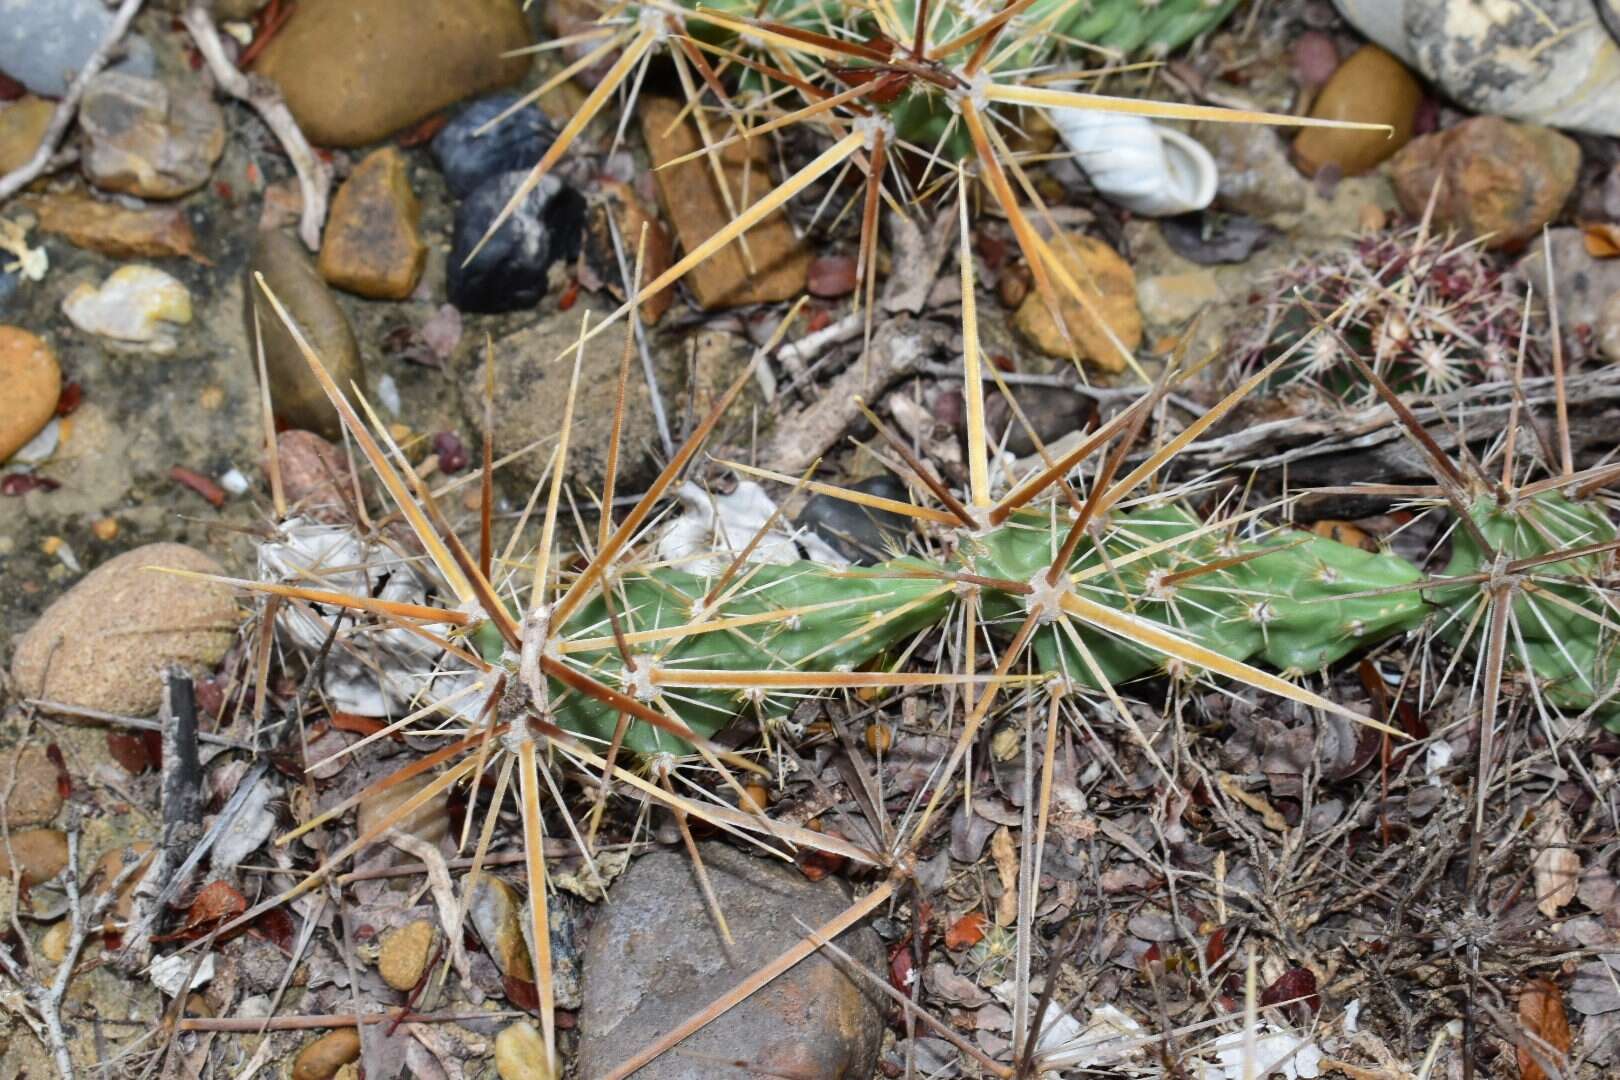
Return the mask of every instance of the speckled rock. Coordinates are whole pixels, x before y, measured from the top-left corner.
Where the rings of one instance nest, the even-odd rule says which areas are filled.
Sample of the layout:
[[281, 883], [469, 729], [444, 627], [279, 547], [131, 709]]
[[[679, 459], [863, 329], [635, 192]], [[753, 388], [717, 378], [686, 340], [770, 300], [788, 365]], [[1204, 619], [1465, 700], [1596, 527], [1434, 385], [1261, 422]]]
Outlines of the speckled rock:
[[9, 852], [6, 844], [0, 844], [0, 878], [9, 879], [15, 867], [23, 886], [33, 886], [52, 879], [66, 867], [69, 852], [66, 835], [59, 830], [46, 828], [13, 831], [9, 835]]
[[53, 820], [63, 804], [57, 767], [50, 761], [43, 746], [30, 745], [0, 756], [0, 792], [5, 792], [7, 784], [11, 785], [5, 799], [4, 825], [11, 828], [44, 824]]
[[[3, 0], [0, 4], [0, 69], [36, 94], [58, 99], [109, 32], [115, 12], [104, 0]], [[151, 45], [137, 34], [123, 39], [123, 51], [113, 68], [149, 76], [155, 67]]]
[[148, 569], [158, 567], [221, 575], [225, 570], [207, 555], [178, 543], [150, 544], [119, 555], [92, 571], [52, 604], [17, 642], [11, 669], [17, 688], [24, 694], [127, 715], [147, 716], [156, 712], [162, 699], [161, 668], [177, 662], [198, 671], [210, 670], [227, 651], [238, 624], [236, 604], [230, 588]]
[[329, 523], [339, 523], [352, 520], [353, 492], [352, 474], [346, 455], [338, 447], [315, 433], [298, 429], [290, 429], [277, 434], [277, 463], [281, 473], [284, 497], [291, 512]]
[[297, 345], [254, 280], [254, 273], [261, 274], [336, 384], [347, 394], [352, 382], [366, 388], [366, 370], [350, 323], [311, 259], [297, 241], [279, 231], [259, 232], [244, 283], [245, 358], [257, 370], [254, 328], [256, 310], [263, 334], [266, 363], [274, 410], [290, 426], [315, 431], [328, 438], [337, 438], [342, 430], [338, 413], [320, 386]]
[[434, 924], [427, 919], [419, 919], [384, 933], [379, 943], [378, 971], [391, 988], [407, 992], [416, 986], [427, 966], [436, 935]]
[[1545, 244], [1541, 236], [1536, 237], [1515, 265], [1515, 274], [1524, 281], [1545, 301], [1547, 294], [1546, 242], [1551, 244], [1554, 293], [1557, 299], [1561, 327], [1572, 345], [1599, 338], [1606, 306], [1613, 306], [1612, 297], [1620, 296], [1620, 258], [1597, 259], [1587, 251], [1581, 230], [1573, 226], [1548, 230]]
[[[1131, 266], [1106, 244], [1088, 236], [1069, 234], [1070, 243], [1054, 242], [1052, 246], [1061, 262], [1126, 348], [1135, 351], [1143, 338], [1142, 316], [1138, 306], [1136, 279]], [[1122, 372], [1128, 365], [1098, 323], [1056, 279], [1051, 282], [1077, 355], [1107, 372]], [[1067, 357], [1071, 350], [1039, 289], [1032, 289], [1015, 313], [1013, 325], [1023, 338], [1048, 356]]]
[[0, 104], [0, 176], [23, 166], [35, 153], [54, 113], [55, 104], [29, 94], [9, 104]]
[[324, 278], [335, 287], [372, 299], [405, 299], [414, 290], [425, 263], [427, 249], [419, 234], [420, 207], [411, 185], [406, 158], [396, 147], [383, 147], [364, 158], [335, 195], [322, 242], [318, 266]]
[[117, 72], [104, 72], [91, 81], [77, 115], [81, 136], [81, 167], [86, 177], [98, 187], [146, 198], [165, 199], [178, 197], [203, 186], [223, 151], [225, 136], [224, 114], [200, 83], [170, 86], [155, 80]]
[[254, 69], [279, 85], [303, 131], [317, 144], [355, 147], [375, 142], [463, 98], [517, 82], [529, 68], [528, 57], [504, 58], [500, 54], [529, 44], [530, 38], [519, 0], [304, 0], [263, 52]]
[[[602, 1076], [802, 939], [799, 922], [818, 927], [847, 909], [850, 898], [836, 878], [812, 883], [794, 868], [747, 856], [726, 845], [704, 844], [703, 860], [736, 943], [728, 955], [703, 898], [690, 860], [684, 852], [663, 851], [640, 857], [617, 884], [593, 925], [587, 948], [585, 1002], [579, 1018], [581, 1076]], [[870, 994], [823, 954], [809, 957], [681, 1043], [687, 1054], [665, 1054], [635, 1074], [638, 1080], [705, 1080], [715, 1075], [715, 1060], [758, 1062], [785, 1076], [870, 1078], [883, 1034], [882, 1014]], [[858, 927], [841, 934], [836, 943], [868, 970], [883, 970], [881, 942], [870, 928]]]
[[0, 462], [4, 461], [30, 440], [49, 422], [56, 408], [61, 386], [60, 369], [53, 350], [42, 339], [18, 327], [0, 325], [0, 401], [6, 404], [0, 412]]

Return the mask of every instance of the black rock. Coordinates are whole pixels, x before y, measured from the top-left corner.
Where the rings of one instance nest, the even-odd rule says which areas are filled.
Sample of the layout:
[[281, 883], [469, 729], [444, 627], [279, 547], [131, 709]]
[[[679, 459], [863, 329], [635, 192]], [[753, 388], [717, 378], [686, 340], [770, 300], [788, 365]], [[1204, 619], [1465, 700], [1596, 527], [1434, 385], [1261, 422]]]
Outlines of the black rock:
[[431, 149], [451, 191], [457, 198], [465, 198], [490, 178], [510, 171], [531, 169], [555, 141], [556, 132], [539, 108], [531, 103], [480, 136], [473, 133], [520, 99], [517, 93], [507, 92], [486, 97], [472, 103], [455, 116], [432, 140]]
[[[812, 529], [848, 560], [861, 565], [873, 565], [889, 557], [892, 549], [903, 546], [911, 531], [909, 519], [900, 514], [871, 508], [823, 495], [812, 495], [796, 519], [797, 526]], [[909, 501], [909, 491], [902, 482], [888, 474], [881, 474], [848, 486], [853, 490], [901, 501]]]
[[20, 274], [0, 269], [0, 312], [7, 309], [13, 296], [17, 291], [21, 280]]
[[585, 198], [553, 176], [545, 176], [470, 263], [466, 260], [527, 176], [525, 171], [510, 171], [489, 179], [456, 207], [448, 285], [449, 300], [462, 311], [489, 313], [511, 311], [533, 306], [546, 292], [548, 267], [558, 259], [572, 260], [578, 255], [586, 210]]

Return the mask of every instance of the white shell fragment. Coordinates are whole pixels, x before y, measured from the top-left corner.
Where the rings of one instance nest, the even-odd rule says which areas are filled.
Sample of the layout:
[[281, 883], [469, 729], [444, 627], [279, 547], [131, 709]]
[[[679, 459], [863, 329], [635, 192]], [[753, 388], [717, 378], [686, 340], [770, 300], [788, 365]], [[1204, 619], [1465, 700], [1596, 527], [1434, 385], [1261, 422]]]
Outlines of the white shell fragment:
[[[680, 517], [673, 521], [659, 540], [659, 558], [677, 564], [682, 569], [697, 575], [715, 575], [723, 573], [730, 559], [725, 554], [741, 552], [776, 511], [776, 505], [757, 483], [742, 481], [730, 495], [712, 495], [688, 481], [673, 492], [684, 508]], [[848, 563], [817, 534], [803, 529], [786, 532], [779, 518], [777, 526], [764, 534], [749, 556], [750, 563], [785, 564], [806, 558], [825, 565], [844, 566]]]
[[1079, 165], [1106, 199], [1139, 215], [1159, 217], [1194, 212], [1210, 206], [1216, 194], [1218, 175], [1214, 159], [1202, 145], [1177, 130], [1159, 126], [1144, 117], [1080, 109], [1052, 108], [1046, 114]]
[[155, 268], [137, 264], [120, 267], [98, 287], [83, 283], [73, 290], [63, 302], [63, 312], [81, 330], [158, 353], [172, 352], [177, 345], [177, 327], [192, 322], [191, 297], [183, 284], [168, 274]]

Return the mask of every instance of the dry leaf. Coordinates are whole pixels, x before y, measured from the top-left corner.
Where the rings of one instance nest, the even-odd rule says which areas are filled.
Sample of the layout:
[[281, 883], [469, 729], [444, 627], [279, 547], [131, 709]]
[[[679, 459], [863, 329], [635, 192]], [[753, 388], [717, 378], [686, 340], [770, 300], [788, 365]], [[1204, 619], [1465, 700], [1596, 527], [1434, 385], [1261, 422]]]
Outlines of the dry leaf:
[[[1540, 1040], [1547, 1047], [1535, 1046], [1544, 1059], [1549, 1047], [1556, 1055], [1556, 1064], [1563, 1065], [1572, 1043], [1572, 1035], [1564, 1007], [1562, 992], [1556, 984], [1546, 979], [1534, 979], [1526, 984], [1519, 1001], [1519, 1017], [1526, 1034]], [[1549, 1080], [1549, 1075], [1536, 1061], [1527, 1046], [1519, 1045], [1517, 1052], [1521, 1080]]]
[[1555, 917], [1559, 909], [1571, 902], [1575, 897], [1582, 869], [1579, 855], [1568, 846], [1568, 817], [1562, 809], [1558, 807], [1547, 819], [1538, 831], [1539, 849], [1534, 865], [1538, 909], [1548, 918]]
[[1609, 258], [1620, 256], [1620, 224], [1608, 223], [1590, 223], [1582, 226], [1584, 243], [1587, 253], [1595, 258]]
[[1218, 784], [1223, 792], [1261, 816], [1264, 826], [1274, 831], [1283, 832], [1288, 828], [1286, 820], [1264, 797], [1244, 791], [1236, 778], [1229, 774], [1219, 773]]
[[987, 927], [987, 920], [983, 912], [975, 911], [964, 915], [953, 923], [944, 936], [944, 943], [947, 949], [957, 951], [976, 945], [985, 935]]
[[997, 900], [994, 921], [998, 926], [1007, 926], [1016, 922], [1018, 894], [1017, 886], [1018, 872], [1018, 858], [1015, 844], [1010, 830], [1003, 825], [993, 834], [990, 843], [990, 851], [1003, 889]]

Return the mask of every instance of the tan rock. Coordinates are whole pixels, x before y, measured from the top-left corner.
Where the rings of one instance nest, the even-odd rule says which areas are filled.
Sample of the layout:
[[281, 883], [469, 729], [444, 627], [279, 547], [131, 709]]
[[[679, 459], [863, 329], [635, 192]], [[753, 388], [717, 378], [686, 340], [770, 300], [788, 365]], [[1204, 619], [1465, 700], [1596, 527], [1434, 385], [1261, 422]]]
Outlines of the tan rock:
[[10, 878], [15, 868], [23, 886], [33, 886], [53, 878], [67, 866], [68, 846], [66, 834], [56, 829], [42, 828], [14, 831], [9, 834], [9, 852], [6, 845], [0, 844], [0, 877]]
[[1149, 324], [1157, 326], [1172, 326], [1184, 323], [1195, 315], [1207, 305], [1218, 302], [1221, 296], [1217, 275], [1213, 269], [1206, 267], [1191, 271], [1160, 275], [1140, 280], [1138, 287], [1138, 302], [1143, 315]]
[[[605, 179], [600, 186], [604, 201], [592, 207], [586, 240], [587, 257], [617, 299], [623, 300], [622, 276], [608, 223], [608, 213], [612, 214], [617, 227], [626, 265], [633, 276], [641, 237], [645, 226], [646, 237], [642, 281], [653, 281], [673, 264], [674, 259], [669, 232], [655, 213], [648, 210], [627, 183]], [[647, 298], [641, 308], [643, 322], [654, 325], [674, 301], [677, 290], [671, 286]]]
[[1486, 248], [1515, 248], [1536, 236], [1560, 212], [1574, 188], [1582, 159], [1579, 145], [1561, 133], [1539, 125], [1511, 122], [1495, 116], [1476, 116], [1443, 131], [1416, 139], [1393, 160], [1391, 174], [1401, 207], [1412, 217], [1421, 217], [1437, 184], [1439, 189], [1433, 217], [1437, 229], [1454, 229], [1462, 240], [1489, 235]]
[[0, 401], [5, 405], [0, 411], [0, 463], [8, 458], [37, 434], [49, 421], [55, 412], [61, 387], [61, 372], [54, 352], [42, 339], [19, 327], [0, 325]]
[[1313, 118], [1391, 125], [1393, 136], [1382, 131], [1306, 128], [1295, 138], [1293, 149], [1296, 160], [1307, 175], [1313, 176], [1325, 165], [1336, 164], [1346, 176], [1368, 171], [1397, 152], [1411, 140], [1422, 91], [1417, 79], [1393, 56], [1374, 45], [1364, 45], [1340, 65], [1315, 99], [1310, 114]]
[[[381, 839], [381, 830], [391, 814], [435, 779], [431, 774], [410, 778], [362, 801], [358, 813], [359, 836], [376, 835]], [[449, 833], [448, 798], [442, 790], [390, 827], [434, 844]]]
[[[745, 234], [746, 250], [734, 241], [692, 270], [683, 278], [704, 310], [786, 300], [805, 290], [810, 254], [794, 233], [785, 215], [778, 210]], [[700, 157], [654, 173], [666, 218], [673, 223], [682, 248], [689, 254], [733, 219], [708, 160]], [[774, 187], [768, 139], [757, 139], [732, 144], [718, 152], [732, 193], [732, 204], [738, 213], [762, 199]], [[640, 106], [642, 129], [655, 167], [698, 149], [703, 144], [696, 125], [689, 120], [673, 124], [683, 107], [671, 99], [643, 97]]]
[[63, 804], [57, 767], [49, 758], [44, 748], [36, 745], [24, 747], [0, 757], [0, 793], [4, 798], [4, 824], [12, 828], [45, 824], [53, 820]]
[[398, 149], [386, 146], [365, 157], [335, 195], [322, 243], [318, 265], [323, 277], [332, 285], [372, 299], [405, 299], [414, 289], [424, 267], [427, 250], [418, 232], [420, 207], [412, 189], [406, 159]]
[[65, 958], [72, 931], [71, 919], [62, 919], [51, 926], [43, 936], [40, 942], [40, 953], [52, 964], [59, 964]]
[[228, 587], [148, 569], [158, 567], [221, 575], [224, 569], [207, 555], [181, 544], [159, 543], [133, 549], [98, 567], [52, 604], [17, 642], [11, 676], [24, 694], [127, 715], [147, 716], [156, 712], [162, 698], [161, 668], [175, 662], [199, 672], [211, 669], [227, 651], [239, 621], [233, 594]]
[[[94, 874], [97, 890], [103, 893], [124, 871], [126, 847], [109, 849], [99, 858]], [[146, 871], [142, 870], [133, 873], [121, 886], [109, 914], [120, 922], [129, 918], [133, 904], [133, 893]], [[128, 853], [139, 863], [146, 863], [153, 849], [152, 844], [142, 841], [127, 846]]]
[[517, 82], [529, 68], [527, 57], [503, 59], [501, 53], [530, 44], [529, 32], [518, 0], [303, 0], [257, 60], [255, 70], [278, 84], [303, 131], [316, 143], [333, 146], [357, 146], [375, 142], [463, 98]]
[[395, 990], [408, 991], [414, 988], [420, 980], [429, 961], [436, 935], [434, 924], [426, 919], [419, 919], [384, 933], [381, 938], [377, 967], [385, 982]]
[[196, 250], [196, 237], [188, 216], [179, 208], [167, 207], [133, 210], [80, 195], [50, 194], [27, 204], [38, 216], [40, 230], [62, 236], [76, 246], [121, 259], [168, 257], [190, 257], [202, 262], [209, 262]]
[[[1087, 296], [1091, 304], [1126, 348], [1133, 351], [1141, 344], [1143, 332], [1134, 271], [1116, 252], [1101, 241], [1077, 234], [1069, 234], [1051, 244], [1061, 263]], [[1059, 305], [1077, 356], [1108, 372], [1121, 372], [1128, 365], [1099, 323], [1083, 304], [1053, 279], [1053, 288], [1058, 294]], [[1049, 356], [1067, 357], [1071, 350], [1038, 288], [1027, 294], [1014, 316], [1014, 326], [1029, 343]]]
[[223, 151], [225, 136], [224, 114], [201, 83], [170, 86], [158, 81], [115, 71], [104, 71], [91, 81], [79, 109], [78, 122], [82, 137], [81, 166], [87, 178], [98, 187], [151, 199], [177, 198], [203, 186]]
[[361, 1049], [360, 1037], [356, 1028], [346, 1027], [333, 1030], [306, 1044], [293, 1061], [292, 1080], [330, 1080], [344, 1067], [358, 1060]]
[[30, 95], [26, 95], [11, 103], [0, 107], [0, 176], [11, 172], [27, 163], [38, 149], [55, 110], [55, 103]]
[[519, 1021], [502, 1030], [495, 1040], [495, 1060], [497, 1072], [501, 1080], [553, 1080], [554, 1073], [547, 1063], [545, 1044], [540, 1033], [528, 1021]]
[[489, 954], [502, 974], [526, 982], [534, 981], [534, 968], [523, 932], [524, 904], [517, 890], [503, 880], [486, 874], [480, 878], [469, 912], [472, 923]]

